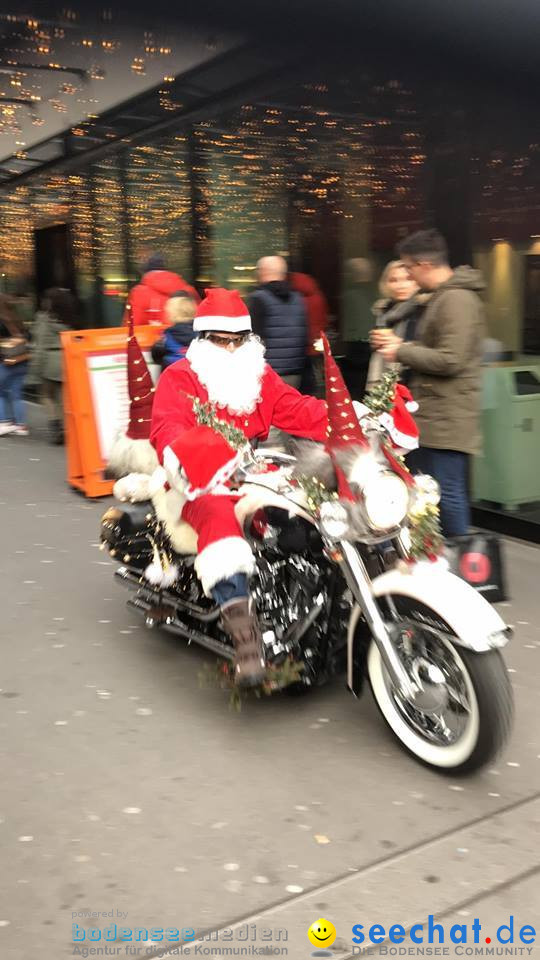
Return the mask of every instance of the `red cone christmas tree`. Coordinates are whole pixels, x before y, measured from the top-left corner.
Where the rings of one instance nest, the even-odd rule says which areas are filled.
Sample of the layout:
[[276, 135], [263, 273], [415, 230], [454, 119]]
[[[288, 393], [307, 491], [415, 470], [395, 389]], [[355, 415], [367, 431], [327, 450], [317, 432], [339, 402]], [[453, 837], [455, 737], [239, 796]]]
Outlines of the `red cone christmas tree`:
[[125, 432], [120, 432], [116, 438], [110, 454], [107, 469], [109, 473], [119, 478], [131, 473], [151, 474], [159, 465], [156, 453], [149, 440], [154, 389], [151, 376], [134, 332], [132, 313], [128, 306], [127, 375], [130, 401], [129, 422]]
[[322, 333], [325, 361], [326, 399], [328, 411], [328, 421], [326, 449], [332, 459], [338, 483], [338, 492], [340, 497], [349, 500], [355, 500], [354, 496], [343, 472], [336, 460], [335, 454], [339, 449], [353, 445], [366, 449], [369, 445], [359, 423], [353, 406], [351, 397], [338, 366], [332, 355], [330, 346], [326, 336]]
[[134, 440], [149, 440], [154, 389], [153, 382], [139, 344], [134, 333], [132, 315], [130, 310], [129, 319], [127, 350], [127, 366], [128, 388], [130, 400], [130, 410], [129, 421], [126, 436]]

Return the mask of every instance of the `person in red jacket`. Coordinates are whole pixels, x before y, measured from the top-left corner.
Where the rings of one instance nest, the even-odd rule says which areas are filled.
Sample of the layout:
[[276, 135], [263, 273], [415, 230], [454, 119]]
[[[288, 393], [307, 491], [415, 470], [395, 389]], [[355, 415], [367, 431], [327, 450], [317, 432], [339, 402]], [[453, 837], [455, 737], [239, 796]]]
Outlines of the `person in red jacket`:
[[165, 322], [164, 315], [164, 308], [167, 301], [173, 294], [184, 291], [190, 294], [198, 304], [200, 299], [195, 289], [191, 286], [179, 275], [165, 268], [165, 260], [161, 255], [157, 254], [150, 257], [146, 264], [144, 273], [140, 282], [130, 291], [126, 305], [126, 311], [124, 317], [124, 324], [128, 323], [128, 313], [131, 312], [134, 325], [162, 324]]
[[314, 345], [326, 331], [328, 326], [328, 303], [323, 293], [314, 278], [305, 273], [291, 272], [287, 278], [292, 289], [301, 294], [304, 302], [307, 318], [307, 339], [305, 364], [299, 389], [304, 393], [318, 393], [320, 386], [320, 370], [318, 365], [321, 361], [322, 354], [316, 350]]
[[314, 347], [314, 343], [320, 339], [322, 333], [326, 331], [328, 324], [328, 305], [325, 297], [315, 279], [308, 274], [294, 272], [289, 274], [288, 280], [292, 289], [300, 293], [304, 299], [308, 320], [308, 356], [316, 356], [317, 352]]

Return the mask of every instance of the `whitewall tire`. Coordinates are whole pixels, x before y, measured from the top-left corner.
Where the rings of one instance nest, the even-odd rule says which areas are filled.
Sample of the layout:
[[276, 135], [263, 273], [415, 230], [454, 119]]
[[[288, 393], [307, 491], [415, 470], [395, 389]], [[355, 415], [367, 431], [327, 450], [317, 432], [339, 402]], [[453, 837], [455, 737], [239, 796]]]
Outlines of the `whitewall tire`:
[[403, 746], [419, 761], [441, 772], [454, 775], [471, 772], [487, 763], [501, 749], [509, 734], [513, 712], [512, 692], [504, 661], [499, 651], [493, 650], [479, 654], [460, 647], [452, 641], [452, 635], [438, 635], [446, 657], [451, 657], [453, 666], [460, 674], [467, 703], [467, 711], [462, 711], [463, 727], [452, 742], [438, 743], [423, 735], [418, 725], [410, 722], [398, 694], [393, 688], [378, 648], [371, 640], [367, 655], [367, 671], [374, 699], [384, 719]]

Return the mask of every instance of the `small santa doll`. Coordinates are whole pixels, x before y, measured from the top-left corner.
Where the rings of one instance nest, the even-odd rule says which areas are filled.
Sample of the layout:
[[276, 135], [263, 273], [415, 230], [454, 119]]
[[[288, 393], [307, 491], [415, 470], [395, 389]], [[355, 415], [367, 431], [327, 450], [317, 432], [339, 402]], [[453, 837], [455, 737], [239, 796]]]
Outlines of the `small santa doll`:
[[[394, 451], [401, 455], [405, 455], [418, 448], [419, 444], [419, 431], [412, 414], [418, 410], [418, 405], [414, 400], [409, 390], [403, 384], [397, 383], [394, 388], [394, 392], [389, 411], [378, 414], [378, 420], [388, 433]], [[358, 418], [362, 422], [363, 418], [367, 416], [373, 418], [373, 412], [367, 405], [358, 401], [352, 401]]]
[[194, 409], [194, 400], [212, 404], [219, 419], [242, 431], [247, 441], [265, 441], [272, 426], [292, 434], [321, 442], [325, 440], [328, 423], [326, 401], [303, 395], [282, 380], [265, 361], [263, 343], [253, 334], [249, 310], [237, 292], [217, 288], [207, 290], [205, 299], [198, 306], [194, 322], [195, 339], [191, 344], [185, 358], [166, 369], [159, 380], [153, 403], [151, 438], [170, 485], [182, 493], [183, 503], [181, 517], [197, 531], [198, 547], [195, 568], [206, 594], [214, 598], [221, 608], [221, 623], [235, 645], [235, 680], [242, 685], [257, 685], [264, 678], [264, 662], [261, 633], [250, 595], [248, 578], [254, 572], [255, 561], [235, 513], [236, 497], [226, 484], [237, 463], [237, 451], [209, 427], [199, 425]]
[[419, 431], [412, 414], [418, 410], [418, 406], [407, 387], [398, 382], [395, 387], [392, 407], [390, 412], [381, 414], [379, 418], [382, 425], [387, 429], [396, 450], [403, 454], [409, 453], [419, 447]]

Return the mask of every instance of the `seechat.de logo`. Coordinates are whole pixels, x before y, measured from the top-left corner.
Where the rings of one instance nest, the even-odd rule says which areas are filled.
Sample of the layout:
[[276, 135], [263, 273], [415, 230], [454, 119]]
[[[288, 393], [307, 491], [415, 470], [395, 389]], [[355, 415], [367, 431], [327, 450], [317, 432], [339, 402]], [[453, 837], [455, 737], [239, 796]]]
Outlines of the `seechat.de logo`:
[[[400, 923], [388, 924], [375, 923], [368, 927], [360, 922], [352, 926], [352, 938], [353, 944], [377, 945], [388, 942], [392, 944], [402, 944], [406, 942], [419, 946], [428, 945], [452, 944], [458, 946], [454, 953], [459, 956], [469, 955], [480, 951], [463, 949], [467, 944], [488, 945], [488, 949], [481, 951], [487, 955], [494, 953], [494, 947], [489, 948], [490, 944], [506, 946], [513, 945], [530, 945], [536, 942], [536, 928], [529, 924], [518, 926], [513, 915], [508, 918], [508, 922], [501, 923], [495, 930], [484, 928], [477, 917], [471, 924], [454, 924], [450, 926], [440, 923], [436, 923], [433, 915], [429, 915], [427, 923], [418, 923], [406, 930]], [[362, 950], [357, 947], [352, 951], [359, 954]], [[388, 956], [392, 954], [392, 949], [387, 949]]]

